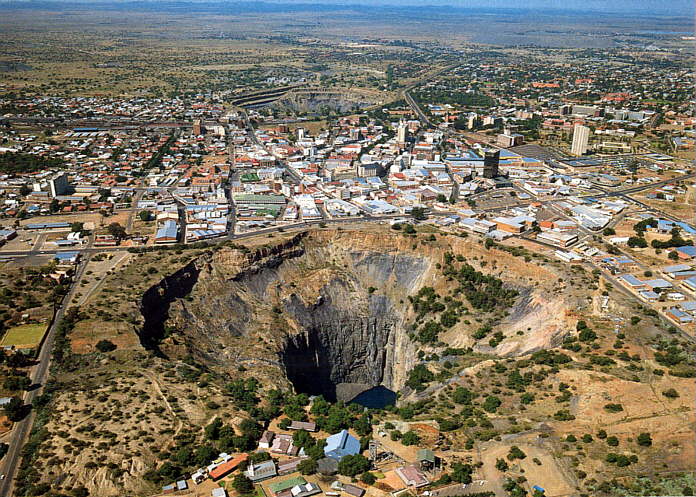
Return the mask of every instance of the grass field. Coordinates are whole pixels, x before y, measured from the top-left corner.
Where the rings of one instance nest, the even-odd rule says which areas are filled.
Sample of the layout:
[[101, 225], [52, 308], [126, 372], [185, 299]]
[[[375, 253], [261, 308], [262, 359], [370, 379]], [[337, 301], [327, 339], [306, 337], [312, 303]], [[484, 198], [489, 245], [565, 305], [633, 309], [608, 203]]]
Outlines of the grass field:
[[38, 346], [47, 330], [47, 326], [44, 324], [28, 324], [15, 327], [8, 330], [0, 343], [0, 346], [14, 346], [18, 348], [33, 348]]

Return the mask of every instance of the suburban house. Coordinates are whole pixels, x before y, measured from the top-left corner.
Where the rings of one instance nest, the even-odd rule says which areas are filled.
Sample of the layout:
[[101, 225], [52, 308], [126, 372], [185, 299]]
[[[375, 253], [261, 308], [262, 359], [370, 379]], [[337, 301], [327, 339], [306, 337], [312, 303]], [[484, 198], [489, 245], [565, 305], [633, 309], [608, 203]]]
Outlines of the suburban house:
[[365, 493], [365, 489], [362, 488], [358, 486], [350, 484], [344, 484], [343, 487], [343, 491], [348, 494], [354, 497], [362, 497]]
[[294, 472], [298, 470], [297, 468], [300, 462], [306, 459], [308, 457], [299, 457], [287, 460], [287, 461], [278, 462], [277, 470], [279, 475], [289, 474]]
[[293, 430], [304, 430], [310, 432], [316, 432], [316, 424], [313, 422], [293, 421], [288, 425], [288, 429]]
[[290, 455], [294, 456], [298, 454], [298, 448], [294, 446], [292, 436], [287, 434], [279, 434], [274, 437], [270, 450], [271, 453], [280, 454]]
[[266, 430], [262, 435], [259, 441], [258, 446], [259, 448], [268, 449], [270, 448], [271, 444], [272, 443], [275, 436], [275, 433], [271, 431]]
[[408, 466], [400, 467], [395, 470], [400, 479], [408, 486], [412, 486], [418, 488], [429, 484], [430, 483], [426, 476], [414, 465], [410, 465]]

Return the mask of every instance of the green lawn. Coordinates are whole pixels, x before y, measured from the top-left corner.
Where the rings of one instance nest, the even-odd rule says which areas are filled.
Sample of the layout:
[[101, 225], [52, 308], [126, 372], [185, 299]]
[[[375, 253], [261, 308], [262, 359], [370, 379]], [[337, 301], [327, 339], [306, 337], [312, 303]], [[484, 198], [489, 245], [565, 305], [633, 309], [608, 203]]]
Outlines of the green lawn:
[[38, 346], [47, 330], [47, 326], [44, 324], [28, 324], [15, 327], [8, 330], [0, 343], [0, 346], [14, 346], [18, 348], [33, 348]]

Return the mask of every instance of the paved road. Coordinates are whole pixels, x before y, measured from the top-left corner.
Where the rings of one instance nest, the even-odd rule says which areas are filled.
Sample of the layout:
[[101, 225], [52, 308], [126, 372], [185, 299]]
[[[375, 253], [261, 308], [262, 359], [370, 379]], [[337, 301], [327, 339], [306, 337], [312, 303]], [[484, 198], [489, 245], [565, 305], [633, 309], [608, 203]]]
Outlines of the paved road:
[[[70, 302], [77, 287], [76, 282], [80, 282], [89, 258], [85, 258], [76, 271], [71, 288], [56, 311], [53, 323], [47, 333], [46, 339], [39, 352], [38, 361], [31, 374], [32, 384], [40, 386], [26, 393], [23, 400], [25, 404], [31, 404], [42, 392], [49, 373], [50, 360], [57, 328], [62, 319], [66, 305]], [[34, 414], [32, 410], [24, 419], [14, 425], [9, 442], [9, 448], [0, 466], [5, 477], [0, 483], [0, 497], [11, 497], [14, 487], [14, 481], [21, 459], [21, 450], [31, 430], [34, 419]]]

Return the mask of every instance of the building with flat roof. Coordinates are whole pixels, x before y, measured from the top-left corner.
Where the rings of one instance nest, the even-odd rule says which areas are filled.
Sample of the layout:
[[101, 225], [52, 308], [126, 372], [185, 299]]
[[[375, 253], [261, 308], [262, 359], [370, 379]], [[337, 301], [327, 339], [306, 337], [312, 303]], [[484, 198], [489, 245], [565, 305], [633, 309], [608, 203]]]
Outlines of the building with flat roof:
[[484, 152], [483, 171], [483, 178], [495, 178], [499, 175], [500, 150], [487, 150]]
[[590, 130], [588, 127], [581, 125], [575, 125], [574, 130], [571, 149], [571, 152], [573, 155], [580, 156], [584, 155], [587, 151], [588, 144], [589, 140], [589, 134]]

